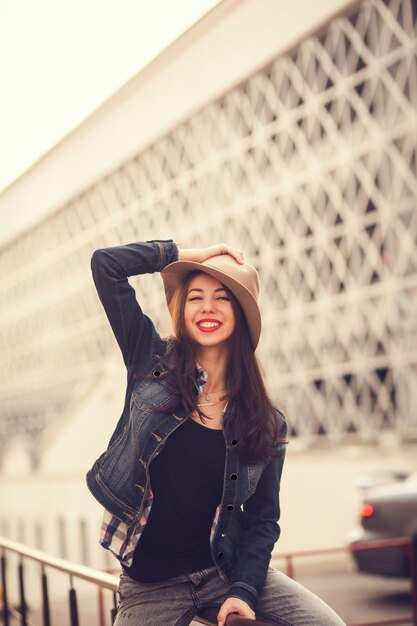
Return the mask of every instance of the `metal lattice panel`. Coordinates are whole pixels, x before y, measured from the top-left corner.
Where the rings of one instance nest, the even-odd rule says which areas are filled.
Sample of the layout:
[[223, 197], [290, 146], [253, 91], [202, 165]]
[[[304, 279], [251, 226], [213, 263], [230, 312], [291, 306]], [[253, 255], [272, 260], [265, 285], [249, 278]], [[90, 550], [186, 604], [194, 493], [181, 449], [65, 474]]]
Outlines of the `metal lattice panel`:
[[[95, 248], [140, 239], [172, 237], [185, 246], [226, 240], [242, 248], [261, 273], [264, 331], [260, 349], [272, 394], [287, 411], [293, 432], [306, 437], [323, 433], [335, 439], [350, 431], [371, 439], [383, 428], [396, 429], [402, 436], [415, 435], [417, 424], [413, 408], [417, 402], [417, 155], [417, 77], [415, 16], [411, 0], [370, 0], [360, 4], [352, 15], [335, 18], [321, 34], [303, 41], [299, 47], [204, 109], [1, 252], [1, 431], [4, 436], [20, 430], [34, 436], [72, 400], [84, 383], [102, 369], [103, 363], [116, 349], [91, 284], [88, 259]], [[161, 313], [162, 285], [154, 278], [143, 278], [138, 292], [146, 310], [168, 331], [168, 318]]]

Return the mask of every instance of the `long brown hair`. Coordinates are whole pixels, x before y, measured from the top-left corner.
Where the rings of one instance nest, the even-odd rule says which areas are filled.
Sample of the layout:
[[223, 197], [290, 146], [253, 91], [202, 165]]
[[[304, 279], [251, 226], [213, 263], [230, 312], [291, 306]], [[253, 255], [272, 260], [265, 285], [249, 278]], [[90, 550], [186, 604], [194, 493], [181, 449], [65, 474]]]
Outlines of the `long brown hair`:
[[[281, 426], [275, 409], [268, 395], [258, 361], [253, 351], [247, 320], [240, 305], [228, 288], [235, 316], [235, 329], [229, 340], [228, 364], [226, 370], [226, 381], [228, 392], [224, 397], [228, 400], [228, 415], [234, 422], [238, 435], [240, 458], [246, 462], [266, 462], [277, 455], [276, 448], [277, 443], [285, 443], [281, 432]], [[185, 330], [184, 313], [186, 298], [190, 281], [203, 272], [196, 271], [189, 274], [175, 293], [171, 303], [171, 310], [175, 339], [172, 345], [175, 355], [173, 374], [176, 378], [176, 383], [182, 405], [190, 413], [197, 412], [203, 422], [209, 418], [197, 405], [198, 399], [195, 392], [194, 379], [196, 360], [196, 346]]]

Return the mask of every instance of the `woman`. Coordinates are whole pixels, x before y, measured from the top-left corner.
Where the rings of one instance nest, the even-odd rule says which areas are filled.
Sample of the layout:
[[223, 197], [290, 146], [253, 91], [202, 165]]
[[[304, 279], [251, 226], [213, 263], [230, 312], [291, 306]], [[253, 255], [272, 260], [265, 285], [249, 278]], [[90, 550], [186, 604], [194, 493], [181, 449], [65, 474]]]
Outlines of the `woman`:
[[[151, 241], [95, 251], [91, 266], [98, 293], [124, 358], [128, 374], [124, 410], [107, 448], [87, 475], [88, 487], [105, 508], [100, 543], [115, 554], [123, 568], [119, 589], [120, 601], [116, 626], [185, 626], [202, 607], [218, 606], [218, 626], [222, 626], [232, 611], [250, 619], [261, 618], [273, 624], [300, 626], [343, 625], [339, 617], [318, 598], [282, 574], [268, 569], [272, 550], [279, 535], [279, 488], [285, 449], [286, 426], [284, 416], [269, 400], [254, 353], [260, 336], [261, 320], [258, 305], [258, 277], [254, 268], [244, 262], [242, 252], [223, 244], [200, 249], [180, 249], [171, 241]], [[127, 277], [160, 271], [174, 328], [174, 337], [162, 339], [149, 318], [142, 311]]]

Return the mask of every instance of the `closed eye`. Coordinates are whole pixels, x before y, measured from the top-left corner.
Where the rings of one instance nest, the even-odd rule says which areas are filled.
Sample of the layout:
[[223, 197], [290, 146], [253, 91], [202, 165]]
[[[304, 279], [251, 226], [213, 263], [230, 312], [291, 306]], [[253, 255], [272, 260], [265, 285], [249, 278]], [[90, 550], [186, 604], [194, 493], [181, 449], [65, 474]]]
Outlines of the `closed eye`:
[[[204, 299], [200, 296], [193, 296], [188, 299], [189, 302], [202, 300]], [[215, 298], [218, 300], [230, 301], [230, 298], [227, 296], [219, 296]]]

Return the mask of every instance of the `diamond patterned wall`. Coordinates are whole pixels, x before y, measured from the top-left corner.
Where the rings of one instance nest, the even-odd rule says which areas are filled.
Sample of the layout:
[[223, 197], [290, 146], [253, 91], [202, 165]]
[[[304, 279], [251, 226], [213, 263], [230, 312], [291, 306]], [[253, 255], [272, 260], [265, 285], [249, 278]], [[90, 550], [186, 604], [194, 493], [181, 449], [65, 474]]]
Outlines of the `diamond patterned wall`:
[[[171, 237], [185, 246], [227, 241], [244, 249], [247, 258], [259, 268], [263, 286], [264, 333], [259, 352], [265, 367], [270, 391], [287, 412], [293, 434], [309, 439], [319, 434], [336, 441], [351, 433], [370, 441], [383, 429], [395, 431], [403, 438], [417, 435], [417, 307], [417, 81], [415, 5], [409, 0], [370, 0], [360, 3], [351, 14], [334, 19], [322, 32], [307, 39], [292, 51], [230, 91], [68, 204], [0, 252], [0, 378], [0, 430], [2, 442], [18, 431], [35, 442], [39, 433], [66, 408], [117, 351], [92, 286], [89, 269], [90, 254], [95, 248], [140, 239]], [[156, 277], [144, 277], [137, 291], [148, 313], [168, 330], [168, 319], [161, 313], [162, 285]]]

